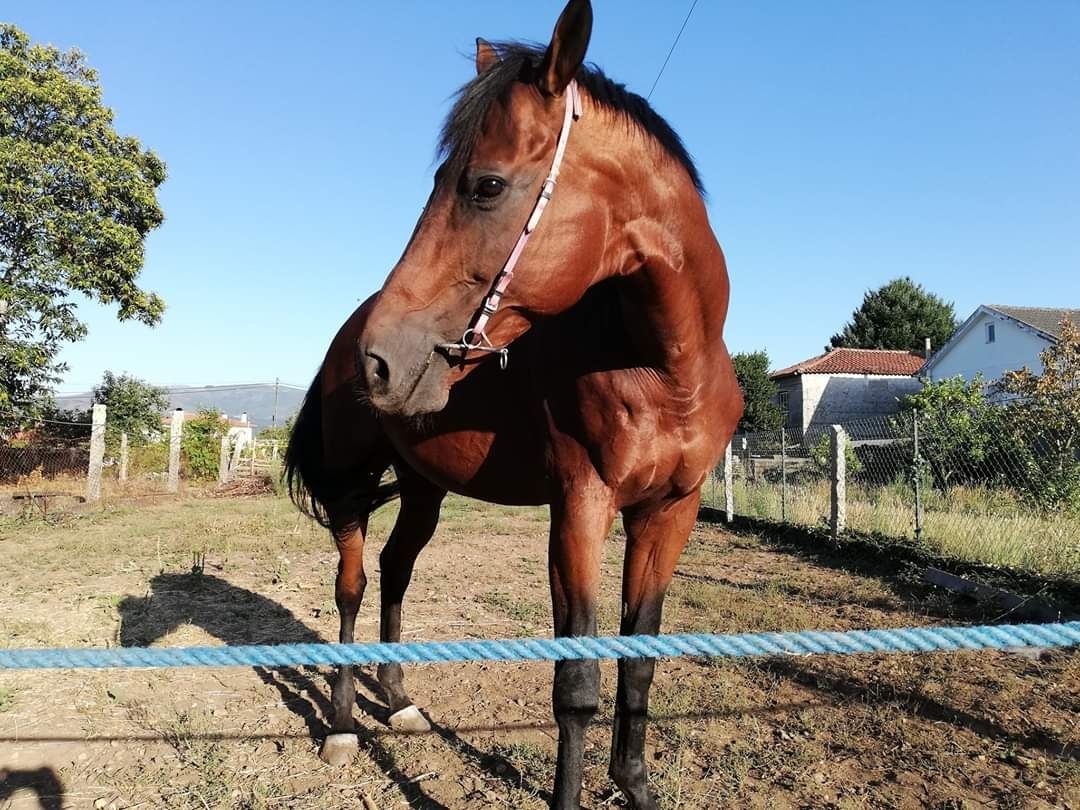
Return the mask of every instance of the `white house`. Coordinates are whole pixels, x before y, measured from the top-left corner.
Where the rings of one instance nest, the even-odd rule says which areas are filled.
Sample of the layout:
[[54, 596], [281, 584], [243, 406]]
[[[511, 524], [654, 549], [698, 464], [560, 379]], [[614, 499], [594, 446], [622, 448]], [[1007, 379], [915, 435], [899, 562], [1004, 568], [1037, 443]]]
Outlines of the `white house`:
[[836, 348], [823, 354], [770, 374], [779, 389], [778, 400], [786, 418], [785, 427], [805, 431], [812, 426], [834, 424], [897, 413], [901, 397], [920, 390], [922, 384], [916, 376], [925, 361], [921, 355], [901, 350], [879, 350]]
[[1060, 337], [1060, 322], [1067, 317], [1080, 324], [1080, 309], [1041, 308], [988, 305], [982, 305], [959, 327], [949, 340], [925, 364], [921, 375], [934, 381], [960, 376], [969, 381], [980, 373], [988, 384], [998, 380], [1005, 372], [1026, 366], [1035, 374], [1042, 372], [1039, 354]]

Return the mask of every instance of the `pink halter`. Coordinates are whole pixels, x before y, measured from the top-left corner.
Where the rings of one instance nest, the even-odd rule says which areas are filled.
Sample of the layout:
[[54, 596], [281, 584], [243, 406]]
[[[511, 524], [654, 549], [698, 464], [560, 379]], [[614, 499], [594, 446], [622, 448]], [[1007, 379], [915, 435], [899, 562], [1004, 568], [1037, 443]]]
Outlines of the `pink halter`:
[[465, 331], [458, 342], [438, 344], [439, 349], [461, 352], [462, 362], [470, 351], [499, 354], [500, 369], [505, 369], [508, 361], [508, 347], [494, 347], [484, 330], [497, 310], [513, 276], [514, 269], [539, 222], [554, 191], [573, 122], [581, 117], [581, 99], [576, 81], [572, 80], [565, 90], [566, 102], [564, 118], [550, 171], [528, 220], [508, 258], [494, 280], [490, 291], [473, 317], [471, 324]]

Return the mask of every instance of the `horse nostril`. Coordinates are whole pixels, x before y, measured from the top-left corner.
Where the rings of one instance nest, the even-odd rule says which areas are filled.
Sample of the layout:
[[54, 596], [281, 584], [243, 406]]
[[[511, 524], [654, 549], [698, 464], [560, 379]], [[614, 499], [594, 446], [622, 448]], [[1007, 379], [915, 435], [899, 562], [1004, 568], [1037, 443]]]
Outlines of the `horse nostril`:
[[366, 364], [367, 368], [369, 385], [377, 384], [384, 386], [389, 385], [390, 375], [389, 367], [385, 359], [378, 354], [370, 350], [366, 352]]

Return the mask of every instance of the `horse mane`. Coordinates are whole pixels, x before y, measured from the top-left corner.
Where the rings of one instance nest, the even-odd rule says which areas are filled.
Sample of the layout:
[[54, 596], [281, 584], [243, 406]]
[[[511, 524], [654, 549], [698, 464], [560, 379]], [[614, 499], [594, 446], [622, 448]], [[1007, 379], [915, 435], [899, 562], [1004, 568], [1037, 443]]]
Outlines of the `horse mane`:
[[[531, 81], [545, 53], [545, 47], [532, 43], [506, 41], [492, 44], [501, 59], [461, 88], [441, 131], [438, 147], [438, 156], [445, 161], [449, 176], [456, 178], [463, 171], [492, 104], [505, 101], [513, 84], [518, 80]], [[681, 138], [644, 98], [609, 78], [595, 64], [582, 65], [576, 77], [578, 82], [596, 103], [646, 133], [669, 155], [685, 168], [698, 192], [704, 195], [704, 187], [697, 169]]]

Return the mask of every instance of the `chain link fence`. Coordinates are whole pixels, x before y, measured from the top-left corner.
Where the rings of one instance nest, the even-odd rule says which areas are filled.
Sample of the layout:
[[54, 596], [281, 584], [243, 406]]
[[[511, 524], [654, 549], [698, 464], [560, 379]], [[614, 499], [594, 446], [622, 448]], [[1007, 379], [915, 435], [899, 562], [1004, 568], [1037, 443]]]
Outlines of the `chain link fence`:
[[[930, 416], [913, 412], [842, 423], [847, 530], [919, 542], [938, 552], [963, 559], [1054, 574], [1080, 574], [1080, 444], [1072, 442], [1072, 434], [1025, 415], [1023, 410], [1004, 407], [991, 411], [992, 424], [973, 424], [974, 415], [960, 411]], [[734, 515], [812, 527], [831, 528], [834, 454], [828, 425], [808, 429], [736, 434], [732, 444], [730, 477]], [[706, 487], [705, 502], [724, 510], [728, 501], [722, 467]]]
[[16, 485], [30, 483], [34, 481], [52, 481], [59, 478], [85, 476], [89, 465], [92, 424], [88, 421], [42, 420], [21, 431], [4, 444], [0, 444], [0, 485]]
[[[186, 419], [182, 411], [173, 411], [163, 421], [160, 433], [145, 435], [136, 443], [124, 432], [107, 430], [107, 408], [96, 405], [92, 414], [67, 421], [44, 419], [29, 423], [0, 441], [0, 514], [18, 513], [35, 504], [45, 509], [52, 504], [99, 500], [103, 494], [130, 497], [164, 495], [177, 492], [181, 481], [204, 485], [226, 482], [241, 474], [265, 474], [277, 468], [279, 452], [278, 443], [254, 443], [248, 430], [232, 435], [227, 421], [214, 412], [200, 412]], [[243, 454], [243, 467], [237, 470], [237, 463]]]

